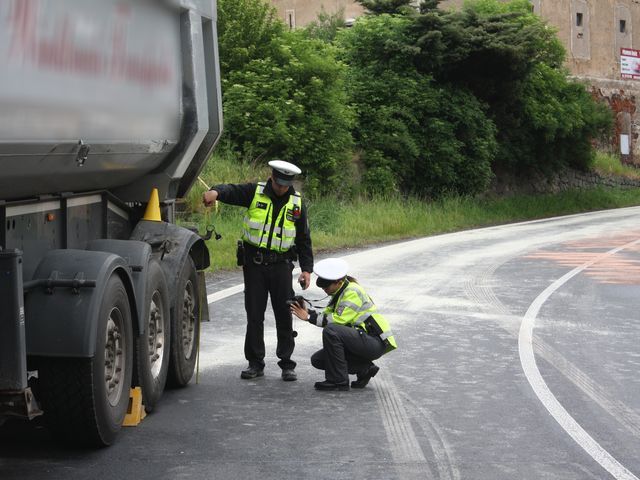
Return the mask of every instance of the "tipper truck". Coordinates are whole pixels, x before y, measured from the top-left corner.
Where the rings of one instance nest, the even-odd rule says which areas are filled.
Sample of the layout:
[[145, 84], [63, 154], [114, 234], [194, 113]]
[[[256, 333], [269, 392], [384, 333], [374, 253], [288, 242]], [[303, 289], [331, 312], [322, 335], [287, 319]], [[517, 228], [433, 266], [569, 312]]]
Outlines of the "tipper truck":
[[145, 411], [153, 411], [166, 386], [184, 387], [193, 377], [199, 342], [200, 323], [208, 314], [203, 270], [209, 266], [209, 254], [203, 235], [175, 224], [176, 200], [184, 197], [196, 180], [221, 134], [222, 124], [215, 0], [2, 0], [0, 10], [0, 425], [11, 417], [30, 419], [40, 416], [55, 435], [102, 447], [114, 443], [128, 409], [131, 388], [140, 387]]

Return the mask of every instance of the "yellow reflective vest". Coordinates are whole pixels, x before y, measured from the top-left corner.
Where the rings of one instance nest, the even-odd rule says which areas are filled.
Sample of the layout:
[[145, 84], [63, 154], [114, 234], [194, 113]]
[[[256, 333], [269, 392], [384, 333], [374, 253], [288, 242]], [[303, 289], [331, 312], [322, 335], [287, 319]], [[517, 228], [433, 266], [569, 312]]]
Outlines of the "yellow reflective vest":
[[[297, 192], [291, 194], [287, 203], [281, 209], [276, 219], [272, 223], [273, 207], [272, 200], [264, 192], [266, 183], [260, 181], [257, 185], [253, 199], [244, 217], [242, 239], [253, 246], [266, 249], [270, 242], [270, 250], [280, 253], [288, 252], [293, 245], [296, 235], [295, 221], [301, 216], [301, 195]], [[273, 223], [273, 231], [270, 230]]]
[[318, 317], [319, 325], [323, 327], [330, 323], [334, 323], [363, 329], [367, 332], [379, 335], [386, 347], [385, 354], [397, 348], [397, 344], [388, 322], [377, 310], [376, 306], [369, 296], [358, 283], [345, 280], [347, 284], [338, 294], [339, 296], [336, 302], [332, 301], [328, 307], [323, 311], [322, 320]]

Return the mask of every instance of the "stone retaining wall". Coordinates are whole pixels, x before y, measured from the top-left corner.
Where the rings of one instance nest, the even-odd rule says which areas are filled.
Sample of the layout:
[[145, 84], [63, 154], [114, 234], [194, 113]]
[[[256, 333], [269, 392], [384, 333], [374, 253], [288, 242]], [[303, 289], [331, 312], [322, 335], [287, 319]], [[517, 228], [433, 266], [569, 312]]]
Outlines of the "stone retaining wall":
[[549, 177], [539, 174], [527, 175], [526, 180], [500, 175], [500, 179], [495, 179], [489, 191], [498, 195], [555, 193], [572, 189], [582, 188], [607, 187], [634, 188], [640, 188], [640, 179], [631, 179], [623, 177], [603, 175], [593, 172], [584, 172], [568, 169]]

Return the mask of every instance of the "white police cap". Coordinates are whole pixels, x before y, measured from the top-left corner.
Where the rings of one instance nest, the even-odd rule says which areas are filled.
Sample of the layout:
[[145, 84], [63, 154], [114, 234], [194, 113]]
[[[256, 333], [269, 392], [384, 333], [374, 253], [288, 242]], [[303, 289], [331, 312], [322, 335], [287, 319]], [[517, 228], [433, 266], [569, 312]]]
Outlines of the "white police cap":
[[273, 160], [268, 162], [268, 165], [272, 167], [274, 176], [276, 183], [281, 185], [286, 186], [292, 185], [294, 176], [301, 173], [300, 168], [293, 164], [282, 160]]
[[341, 279], [347, 275], [349, 266], [347, 262], [339, 258], [327, 258], [316, 263], [313, 270], [317, 276], [324, 279], [333, 281]]

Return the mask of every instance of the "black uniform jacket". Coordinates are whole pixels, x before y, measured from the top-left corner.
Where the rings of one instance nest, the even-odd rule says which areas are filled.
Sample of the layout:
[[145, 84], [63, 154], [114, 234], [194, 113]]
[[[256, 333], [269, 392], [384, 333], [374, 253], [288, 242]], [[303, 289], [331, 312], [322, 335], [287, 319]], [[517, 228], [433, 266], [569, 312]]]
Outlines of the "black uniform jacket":
[[[307, 272], [311, 273], [313, 269], [313, 262], [312, 245], [305, 202], [303, 200], [302, 205], [300, 218], [295, 222], [296, 230], [295, 246], [298, 257], [301, 270]], [[257, 185], [256, 183], [248, 183], [244, 184], [222, 184], [214, 186], [210, 189], [218, 192], [218, 200], [226, 204], [241, 206], [249, 208], [253, 199]], [[275, 194], [271, 186], [271, 179], [268, 179], [264, 192], [272, 201], [273, 207], [272, 222], [277, 218], [281, 208], [288, 202], [290, 194], [294, 193], [293, 187], [290, 187], [288, 192], [284, 195], [279, 197]]]

